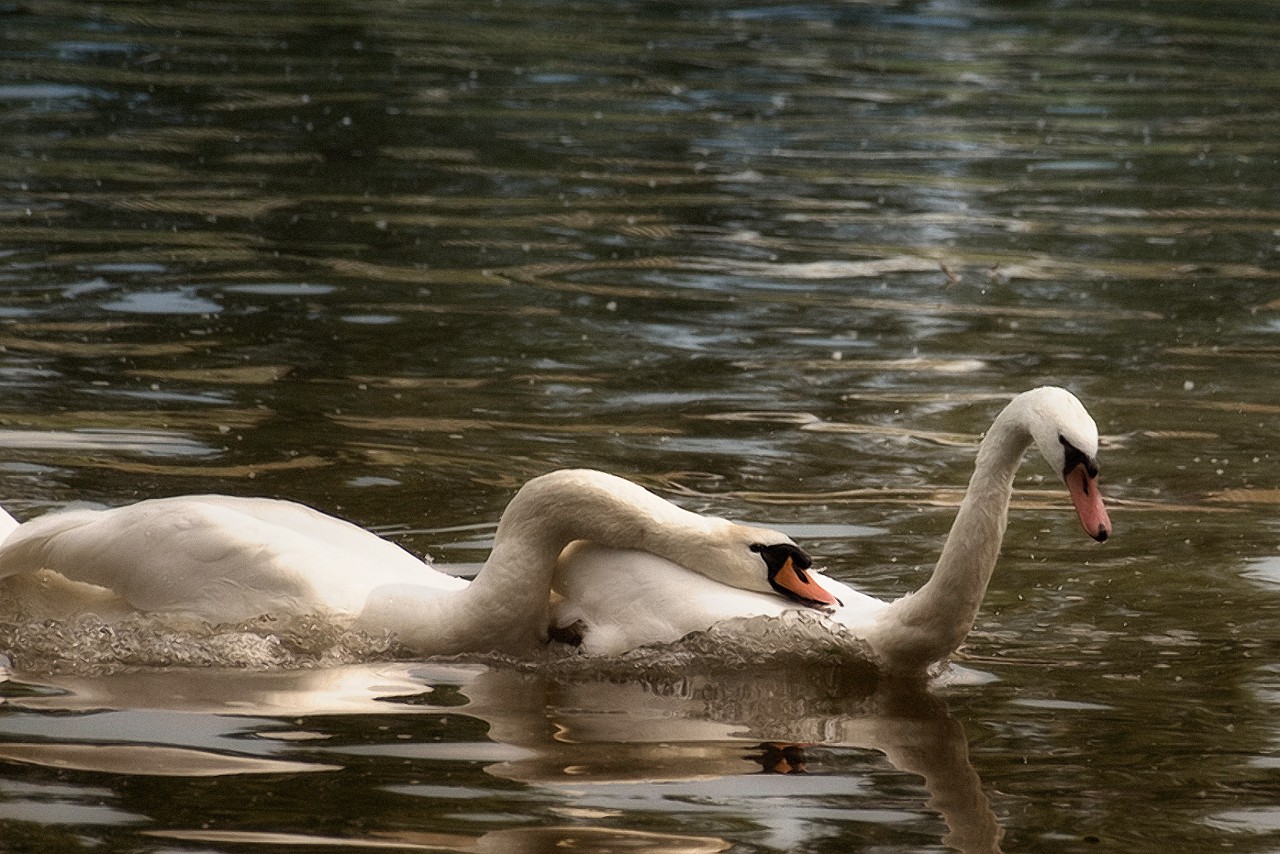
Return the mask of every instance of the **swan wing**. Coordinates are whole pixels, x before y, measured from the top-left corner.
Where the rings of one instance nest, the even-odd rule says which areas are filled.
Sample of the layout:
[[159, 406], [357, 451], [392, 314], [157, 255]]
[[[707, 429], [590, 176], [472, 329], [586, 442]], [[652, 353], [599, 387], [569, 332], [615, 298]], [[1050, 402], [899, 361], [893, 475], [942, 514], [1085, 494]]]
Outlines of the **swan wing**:
[[354, 525], [291, 502], [218, 496], [192, 496], [149, 500], [109, 510], [72, 510], [49, 514], [21, 525], [0, 545], [0, 577], [48, 568], [74, 581], [106, 587], [140, 610], [189, 614], [214, 622], [235, 622], [263, 614], [285, 615], [323, 610], [358, 614], [370, 590], [386, 583], [414, 582], [451, 590], [466, 583], [438, 572], [402, 549]]

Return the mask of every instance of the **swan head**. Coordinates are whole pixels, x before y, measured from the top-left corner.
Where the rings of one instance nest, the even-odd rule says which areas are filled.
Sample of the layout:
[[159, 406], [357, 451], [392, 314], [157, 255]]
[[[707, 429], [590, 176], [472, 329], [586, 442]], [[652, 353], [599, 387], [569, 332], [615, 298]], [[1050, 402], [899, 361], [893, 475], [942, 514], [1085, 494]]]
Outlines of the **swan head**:
[[766, 565], [768, 583], [773, 590], [784, 597], [820, 610], [828, 611], [840, 605], [840, 601], [824, 588], [812, 580], [806, 571], [812, 566], [812, 559], [804, 550], [791, 543], [780, 543], [772, 545], [753, 543], [749, 550], [760, 555]]
[[1055, 472], [1064, 480], [1082, 525], [1089, 535], [1100, 542], [1108, 538], [1113, 529], [1098, 486], [1099, 467], [1097, 459], [1099, 440], [1096, 424], [1079, 400], [1064, 388], [1044, 387], [1021, 394], [1018, 398], [1026, 408], [1026, 423], [1036, 447]]
[[737, 588], [775, 594], [808, 607], [829, 610], [841, 604], [836, 598], [811, 578], [807, 571], [813, 566], [812, 558], [790, 538], [776, 531], [714, 519], [718, 524], [714, 536], [714, 553], [701, 560], [695, 559], [684, 565], [712, 579]]

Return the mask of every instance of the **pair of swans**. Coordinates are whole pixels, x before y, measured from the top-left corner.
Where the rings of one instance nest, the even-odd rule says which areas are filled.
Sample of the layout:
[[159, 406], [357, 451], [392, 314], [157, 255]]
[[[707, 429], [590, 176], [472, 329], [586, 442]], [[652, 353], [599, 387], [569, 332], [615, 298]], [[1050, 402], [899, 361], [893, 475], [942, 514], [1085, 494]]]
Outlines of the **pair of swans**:
[[401, 643], [425, 656], [490, 651], [523, 655], [545, 642], [549, 629], [569, 627], [585, 653], [610, 655], [648, 644], [669, 642], [727, 619], [814, 608], [865, 642], [873, 663], [888, 672], [920, 672], [954, 652], [971, 628], [996, 563], [1017, 467], [1032, 444], [1064, 480], [1086, 533], [1101, 542], [1112, 529], [1097, 486], [1097, 428], [1080, 402], [1066, 390], [1046, 386], [1017, 396], [999, 415], [979, 447], [974, 473], [933, 575], [920, 590], [887, 604], [813, 570], [808, 556], [786, 534], [690, 513], [621, 478], [590, 470], [563, 470], [532, 479], [518, 492], [501, 516], [492, 552], [473, 582], [440, 572], [394, 544], [347, 522], [290, 501], [210, 495], [155, 499], [108, 510], [71, 510], [47, 514], [20, 525], [0, 510], [0, 578], [46, 570], [77, 584], [104, 588], [136, 611], [190, 615], [215, 623], [232, 623], [266, 614], [279, 617], [316, 612], [352, 615], [363, 629], [392, 631]]

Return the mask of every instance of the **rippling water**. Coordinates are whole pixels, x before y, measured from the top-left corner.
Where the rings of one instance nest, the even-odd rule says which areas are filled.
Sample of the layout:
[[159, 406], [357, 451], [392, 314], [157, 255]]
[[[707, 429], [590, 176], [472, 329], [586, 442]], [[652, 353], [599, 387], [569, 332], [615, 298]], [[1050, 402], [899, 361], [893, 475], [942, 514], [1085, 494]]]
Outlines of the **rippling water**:
[[0, 3], [0, 388], [0, 497], [20, 519], [78, 500], [113, 506], [144, 496], [209, 491], [294, 497], [453, 563], [482, 562], [500, 509], [527, 477], [577, 464], [626, 474], [691, 508], [792, 530], [839, 577], [890, 598], [923, 582], [962, 493], [978, 437], [1009, 395], [1047, 381], [1072, 387], [1097, 417], [1116, 536], [1102, 547], [1085, 542], [1047, 470], [1030, 460], [1020, 480], [1003, 559], [959, 666], [928, 692], [886, 692], [836, 668], [643, 676], [398, 660], [394, 645], [310, 625], [244, 627], [202, 640], [73, 621], [0, 620], [0, 648], [13, 666], [0, 686], [0, 851], [285, 851], [324, 845], [442, 851], [915, 851], [1274, 850], [1279, 844], [1280, 465], [1280, 205], [1280, 14], [1273, 3], [534, 3], [63, 3]]

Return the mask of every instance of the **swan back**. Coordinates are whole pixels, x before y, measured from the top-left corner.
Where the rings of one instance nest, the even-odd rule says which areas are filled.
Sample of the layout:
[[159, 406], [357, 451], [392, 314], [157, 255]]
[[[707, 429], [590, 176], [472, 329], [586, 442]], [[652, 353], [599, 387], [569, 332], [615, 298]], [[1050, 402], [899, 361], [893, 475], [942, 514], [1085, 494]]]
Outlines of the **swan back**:
[[323, 611], [356, 614], [363, 608], [368, 590], [377, 585], [406, 581], [450, 591], [465, 586], [465, 582], [429, 570], [425, 564], [401, 548], [348, 523], [299, 504], [268, 499], [207, 495], [154, 499], [107, 510], [77, 509], [48, 514], [26, 523], [9, 535], [0, 548], [0, 577], [48, 568], [70, 580], [110, 589], [138, 610], [186, 614], [217, 623], [236, 622], [266, 613], [279, 615]]

